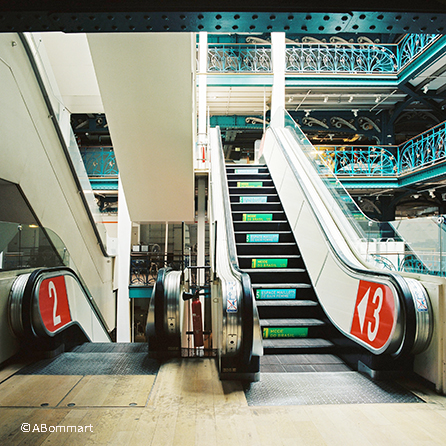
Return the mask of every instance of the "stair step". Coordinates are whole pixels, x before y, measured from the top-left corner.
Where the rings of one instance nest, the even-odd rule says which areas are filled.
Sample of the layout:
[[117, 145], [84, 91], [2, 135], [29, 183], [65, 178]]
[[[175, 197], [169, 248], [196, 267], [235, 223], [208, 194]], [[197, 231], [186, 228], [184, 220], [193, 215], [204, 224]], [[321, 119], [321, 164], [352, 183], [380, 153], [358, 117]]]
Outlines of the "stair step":
[[307, 289], [312, 288], [311, 284], [303, 283], [260, 283], [256, 284], [252, 284], [253, 289], [300, 289], [305, 288]]
[[276, 338], [272, 339], [263, 339], [263, 345], [264, 349], [319, 349], [330, 348], [335, 347], [333, 343], [325, 339], [317, 338]]
[[239, 255], [238, 258], [245, 259], [294, 259], [298, 259], [302, 257], [299, 255], [256, 255], [250, 254], [252, 255]]
[[259, 307], [318, 307], [318, 303], [316, 301], [306, 300], [256, 300], [256, 306]]
[[302, 273], [306, 272], [306, 270], [301, 268], [253, 268], [255, 269], [250, 268], [246, 268], [241, 270], [249, 274], [252, 273], [276, 273], [280, 271], [282, 273]]
[[260, 322], [261, 327], [309, 327], [322, 326], [326, 324], [319, 319], [309, 318], [303, 318], [283, 319], [261, 319]]

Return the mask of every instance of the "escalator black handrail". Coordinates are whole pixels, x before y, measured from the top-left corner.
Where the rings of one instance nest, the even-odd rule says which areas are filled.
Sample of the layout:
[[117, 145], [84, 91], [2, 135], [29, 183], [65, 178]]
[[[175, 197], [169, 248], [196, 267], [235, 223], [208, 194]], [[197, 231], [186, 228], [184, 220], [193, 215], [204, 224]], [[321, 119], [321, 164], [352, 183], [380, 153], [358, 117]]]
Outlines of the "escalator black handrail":
[[220, 128], [216, 127], [218, 135], [219, 150], [218, 151], [220, 159], [220, 173], [223, 184], [222, 190], [226, 232], [229, 258], [232, 268], [240, 277], [240, 281], [242, 289], [242, 306], [241, 310], [242, 328], [242, 337], [241, 342], [242, 358], [245, 363], [251, 362], [254, 339], [254, 298], [252, 290], [251, 281], [250, 277], [247, 273], [242, 271], [239, 267], [236, 251], [234, 230], [228, 190], [229, 190], [225, 168], [225, 162], [221, 145], [221, 137]]
[[342, 266], [353, 275], [357, 275], [366, 276], [374, 278], [379, 277], [384, 278], [393, 284], [396, 290], [404, 311], [405, 323], [405, 328], [401, 345], [394, 355], [396, 357], [403, 357], [410, 353], [415, 343], [416, 325], [415, 307], [410, 289], [403, 277], [395, 273], [375, 270], [369, 270], [365, 268], [361, 268], [354, 264], [346, 257], [333, 237], [330, 237], [330, 231], [322, 216], [318, 210], [317, 206], [311, 194], [308, 190], [304, 182], [300, 180], [300, 176], [295, 167], [288, 153], [274, 128], [270, 127], [281, 150], [290, 168], [305, 194], [305, 198], [310, 203], [310, 208], [318, 222], [324, 236], [331, 251]]
[[[28, 279], [24, 290], [22, 302], [22, 317], [24, 333], [25, 336], [37, 336], [33, 329], [32, 319], [31, 315], [35, 288], [41, 277], [47, 274], [55, 274], [60, 273], [63, 275], [69, 275], [73, 277], [79, 285], [93, 312], [97, 318], [103, 329], [111, 340], [109, 328], [97, 305], [86, 286], [84, 284], [74, 270], [68, 267], [56, 267], [52, 268], [40, 268], [32, 271]], [[71, 323], [63, 327], [62, 331], [72, 325]]]
[[32, 52], [30, 47], [23, 33], [19, 33], [19, 37], [27, 55], [42, 94], [57, 135], [76, 186], [78, 192], [98, 242], [100, 248], [104, 257], [109, 257], [100, 234], [98, 230], [93, 216], [90, 209], [81, 184], [67, 147], [66, 143], [59, 125], [55, 117], [55, 113], [46, 88]]

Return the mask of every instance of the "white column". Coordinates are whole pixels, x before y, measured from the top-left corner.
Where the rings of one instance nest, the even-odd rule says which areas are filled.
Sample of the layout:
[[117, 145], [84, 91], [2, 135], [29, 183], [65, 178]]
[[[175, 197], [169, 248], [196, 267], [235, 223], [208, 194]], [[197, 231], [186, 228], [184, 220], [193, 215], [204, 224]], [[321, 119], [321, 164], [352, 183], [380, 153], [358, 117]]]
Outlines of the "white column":
[[118, 219], [118, 256], [117, 260], [118, 266], [118, 284], [117, 307], [117, 342], [130, 342], [131, 327], [130, 326], [130, 312], [129, 289], [130, 260], [132, 224], [128, 210], [120, 177], [118, 183], [118, 198], [119, 202]]
[[[197, 210], [197, 266], [205, 266], [205, 232], [206, 216], [205, 212], [206, 198], [206, 185], [207, 177], [203, 176], [198, 176], [197, 179]], [[203, 269], [199, 276], [198, 285], [203, 285], [205, 276]]]
[[281, 32], [271, 33], [272, 51], [273, 80], [271, 107], [271, 119], [277, 118], [276, 125], [280, 126], [284, 126], [284, 119], [283, 115], [276, 116], [278, 110], [285, 109], [285, 54], [286, 50], [285, 37], [285, 33]]
[[[199, 59], [198, 82], [198, 147], [200, 151], [195, 158], [200, 158], [203, 145], [205, 145], [207, 141], [207, 64], [208, 51], [207, 38], [207, 32], [199, 32]], [[205, 163], [200, 162], [198, 166], [200, 169], [200, 165]]]

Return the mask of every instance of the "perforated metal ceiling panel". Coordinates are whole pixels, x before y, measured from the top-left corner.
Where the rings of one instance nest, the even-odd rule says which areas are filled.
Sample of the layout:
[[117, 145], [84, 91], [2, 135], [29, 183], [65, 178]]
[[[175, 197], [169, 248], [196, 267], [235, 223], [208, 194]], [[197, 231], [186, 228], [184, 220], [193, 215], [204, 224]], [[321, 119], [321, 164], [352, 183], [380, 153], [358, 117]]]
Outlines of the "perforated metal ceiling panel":
[[276, 1], [243, 1], [209, 2], [188, 0], [180, 2], [173, 0], [158, 2], [141, 0], [131, 1], [118, 0], [105, 2], [96, 0], [72, 2], [23, 0], [19, 1], [2, 2], [0, 6], [0, 31], [54, 31], [77, 32], [165, 32], [195, 32], [199, 31], [218, 32], [275, 32], [282, 31], [294, 33], [348, 33], [352, 32], [371, 33], [442, 33], [446, 26], [446, 4], [438, 1], [419, 2], [415, 7], [401, 0], [387, 2], [383, 0], [373, 1], [353, 1], [336, 2], [325, 0], [316, 2]]

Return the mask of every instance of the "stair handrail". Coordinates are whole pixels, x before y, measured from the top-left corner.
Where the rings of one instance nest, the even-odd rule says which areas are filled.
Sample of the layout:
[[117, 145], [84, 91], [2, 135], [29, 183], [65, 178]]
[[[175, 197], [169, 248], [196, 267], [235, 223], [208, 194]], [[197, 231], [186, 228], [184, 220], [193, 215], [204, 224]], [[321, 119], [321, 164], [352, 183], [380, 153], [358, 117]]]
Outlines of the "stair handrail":
[[[432, 336], [432, 316], [431, 311], [424, 313], [424, 319], [416, 310], [414, 302], [416, 291], [412, 292], [412, 288], [417, 288], [418, 281], [406, 280], [400, 275], [389, 271], [367, 269], [365, 262], [354, 262], [351, 255], [346, 254], [322, 215], [318, 205], [299, 173], [291, 156], [285, 147], [274, 126], [268, 128], [273, 132], [275, 139], [293, 174], [298, 181], [310, 205], [309, 207], [318, 222], [328, 246], [341, 266], [350, 274], [367, 278], [378, 277], [392, 284], [397, 292], [398, 298], [404, 312], [404, 333], [400, 334], [401, 342], [399, 347], [393, 355], [398, 357], [422, 350], [428, 345]], [[300, 140], [304, 139], [303, 144], [312, 147], [306, 136], [302, 133], [293, 135]], [[316, 189], [312, 175], [308, 174], [308, 182]], [[314, 169], [309, 161], [307, 165], [309, 171]], [[318, 194], [322, 202], [327, 205], [322, 195]], [[326, 207], [327, 211], [331, 214], [330, 210]], [[288, 115], [289, 119], [293, 119]]]
[[[237, 302], [238, 313], [228, 313], [227, 296], [223, 296], [225, 316], [231, 318], [231, 315], [238, 314], [237, 322], [241, 338], [239, 349], [245, 363], [249, 363], [253, 355], [258, 356], [262, 355], [261, 337], [255, 335], [257, 309], [249, 275], [240, 269], [238, 263], [230, 203], [228, 191], [228, 185], [222, 148], [220, 127], [210, 129], [211, 169], [210, 187], [213, 195], [219, 188], [223, 205], [222, 212], [217, 211], [221, 218], [215, 215], [214, 206], [221, 206], [220, 203], [211, 202], [212, 219], [218, 222], [218, 231], [214, 248], [216, 252], [215, 270], [220, 279], [228, 281], [228, 277], [237, 282], [240, 287]], [[225, 252], [229, 256], [222, 261]], [[223, 265], [223, 269], [219, 268]]]

